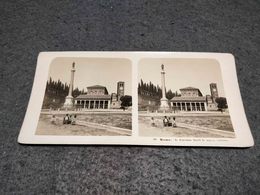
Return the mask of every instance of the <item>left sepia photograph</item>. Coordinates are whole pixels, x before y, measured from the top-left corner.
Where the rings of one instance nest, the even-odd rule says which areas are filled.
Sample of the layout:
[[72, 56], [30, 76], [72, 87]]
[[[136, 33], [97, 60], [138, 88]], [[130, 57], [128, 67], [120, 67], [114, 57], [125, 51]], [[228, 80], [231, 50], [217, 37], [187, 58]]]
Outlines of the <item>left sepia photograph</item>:
[[80, 58], [60, 57], [54, 59], [50, 65], [48, 78], [46, 83], [46, 87], [40, 115], [35, 135], [46, 135], [91, 136], [132, 136], [132, 80], [132, 65], [130, 60], [118, 58]]

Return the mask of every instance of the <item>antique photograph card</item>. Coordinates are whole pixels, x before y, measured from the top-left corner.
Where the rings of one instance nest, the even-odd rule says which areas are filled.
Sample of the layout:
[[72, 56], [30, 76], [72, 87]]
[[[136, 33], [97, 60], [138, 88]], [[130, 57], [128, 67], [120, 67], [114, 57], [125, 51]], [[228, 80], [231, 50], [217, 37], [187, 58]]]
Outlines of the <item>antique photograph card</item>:
[[[139, 80], [138, 89], [138, 103], [139, 125], [139, 135], [156, 137], [160, 136], [165, 137], [192, 137], [201, 138], [205, 137], [224, 138], [234, 138], [235, 135], [230, 116], [226, 96], [224, 90], [222, 76], [220, 66], [216, 60], [212, 59], [187, 59], [183, 58], [175, 59], [154, 59], [150, 58], [141, 60], [138, 65]], [[147, 71], [149, 68], [149, 74]]]
[[237, 80], [234, 55], [222, 53], [161, 52], [40, 52], [38, 59], [33, 87], [25, 118], [19, 135], [18, 142], [24, 144], [74, 144], [129, 145], [186, 146], [241, 147], [252, 147], [254, 143], [246, 118]]
[[131, 61], [127, 59], [91, 58], [87, 59], [83, 58], [61, 58], [54, 59], [50, 65], [49, 73], [40, 115], [35, 135], [67, 135], [90, 136], [131, 136], [132, 120], [131, 108], [132, 104], [131, 87], [132, 83], [131, 78]]

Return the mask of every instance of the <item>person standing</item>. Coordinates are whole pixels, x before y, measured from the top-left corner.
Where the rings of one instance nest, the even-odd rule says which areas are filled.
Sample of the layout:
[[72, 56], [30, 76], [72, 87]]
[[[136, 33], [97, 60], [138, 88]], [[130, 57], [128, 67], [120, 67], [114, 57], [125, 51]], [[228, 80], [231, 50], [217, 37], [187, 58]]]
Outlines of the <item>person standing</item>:
[[64, 118], [63, 119], [63, 124], [69, 124], [70, 118], [69, 119], [69, 114], [66, 114]]
[[53, 114], [51, 120], [51, 124], [57, 125], [56, 124], [56, 116], [54, 115]]
[[72, 116], [71, 119], [71, 124], [74, 125], [76, 124], [76, 119], [77, 115], [76, 114]]
[[168, 126], [170, 126], [170, 128], [173, 124], [172, 118], [170, 116], [168, 119], [169, 123], [168, 121]]
[[177, 127], [175, 119], [175, 117], [173, 117], [172, 126], [173, 127]]
[[166, 117], [168, 116], [164, 116], [163, 123], [164, 127], [167, 127], [169, 122], [168, 118]]
[[151, 117], [151, 126], [155, 127], [153, 126], [155, 126], [155, 122], [153, 117]]

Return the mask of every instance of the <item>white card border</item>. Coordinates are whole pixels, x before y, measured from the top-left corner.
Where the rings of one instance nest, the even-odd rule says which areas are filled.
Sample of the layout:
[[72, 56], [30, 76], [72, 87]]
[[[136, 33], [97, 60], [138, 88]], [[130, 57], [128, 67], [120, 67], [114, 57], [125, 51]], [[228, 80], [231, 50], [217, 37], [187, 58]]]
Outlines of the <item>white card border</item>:
[[[176, 146], [202, 146], [225, 147], [250, 147], [254, 145], [254, 141], [247, 121], [239, 89], [234, 58], [232, 54], [224, 53], [208, 53], [186, 52], [41, 52], [38, 57], [34, 82], [27, 110], [21, 130], [17, 141], [22, 144], [71, 144], [94, 145], [141, 145]], [[154, 137], [144, 137], [138, 136], [138, 125], [137, 90], [138, 76], [137, 71], [138, 62], [144, 58], [185, 58], [214, 59], [219, 62], [221, 69], [224, 88], [229, 107], [229, 111], [235, 131], [236, 138], [205, 138], [204, 141], [185, 141], [185, 138], [178, 139], [171, 138], [172, 141], [161, 141], [160, 139], [154, 140]], [[76, 57], [107, 58], [125, 58], [132, 61], [132, 88], [133, 106], [132, 110], [133, 118], [133, 136], [71, 136], [35, 135], [35, 131], [37, 126], [48, 76], [49, 67], [52, 61], [57, 57]]]

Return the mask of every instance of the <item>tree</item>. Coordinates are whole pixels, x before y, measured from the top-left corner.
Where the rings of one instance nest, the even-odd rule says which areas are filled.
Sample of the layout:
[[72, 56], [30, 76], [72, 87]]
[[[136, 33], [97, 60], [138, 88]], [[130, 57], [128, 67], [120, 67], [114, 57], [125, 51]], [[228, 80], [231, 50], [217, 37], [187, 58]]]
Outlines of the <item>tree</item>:
[[166, 94], [166, 98], [170, 100], [176, 95], [170, 90], [168, 90]]
[[141, 78], [140, 89], [143, 90], [144, 90], [144, 84], [142, 79]]
[[141, 94], [141, 85], [142, 84], [138, 83], [138, 94]]
[[[63, 104], [67, 95], [68, 95], [69, 89], [69, 85], [66, 84], [68, 83], [64, 83], [58, 79], [59, 80], [55, 81], [50, 77], [50, 78], [47, 82], [44, 99], [43, 102], [43, 108], [51, 108], [49, 107], [56, 108], [60, 108]], [[75, 97], [79, 95], [84, 93], [83, 89], [81, 92], [78, 88], [75, 88], [72, 93], [73, 93], [73, 97]]]
[[175, 92], [175, 97], [180, 97], [182, 95], [178, 93], [178, 91]]
[[74, 97], [80, 96], [79, 95], [84, 93], [84, 90], [81, 91], [77, 88], [73, 90], [72, 95]]
[[224, 109], [228, 108], [227, 102], [226, 98], [222, 97], [218, 97], [220, 98], [216, 98], [215, 100], [217, 104], [218, 108], [218, 109], [222, 111]]
[[132, 96], [124, 95], [126, 96], [122, 96], [120, 99], [121, 103], [121, 107], [127, 107], [132, 106]]

